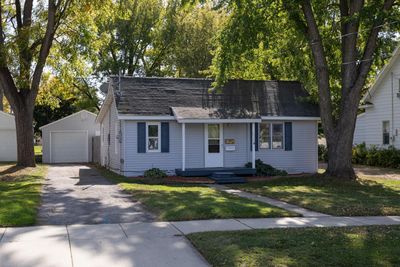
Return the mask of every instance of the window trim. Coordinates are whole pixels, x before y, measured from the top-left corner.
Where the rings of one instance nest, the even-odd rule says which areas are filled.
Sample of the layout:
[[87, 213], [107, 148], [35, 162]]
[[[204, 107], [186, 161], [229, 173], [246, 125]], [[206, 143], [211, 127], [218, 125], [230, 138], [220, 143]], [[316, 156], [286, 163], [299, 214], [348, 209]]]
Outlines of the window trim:
[[[385, 120], [383, 121], [382, 122], [382, 145], [385, 146], [389, 146], [390, 144], [391, 139], [390, 134], [390, 120]], [[385, 140], [384, 135], [385, 134], [384, 131], [385, 129], [384, 124], [387, 123], [388, 125], [388, 133], [387, 131], [388, 137], [388, 143], [385, 143], [384, 140]]]
[[[159, 122], [146, 122], [146, 152], [153, 153], [161, 152], [161, 123]], [[151, 138], [157, 138], [158, 140], [158, 149], [156, 150], [149, 150], [148, 145], [149, 143], [149, 126], [157, 126], [158, 128], [158, 133], [157, 137], [150, 137]]]
[[[268, 150], [285, 150], [285, 126], [284, 128], [285, 122], [261, 122], [259, 125], [258, 129], [259, 135], [258, 141], [259, 143], [259, 149]], [[273, 125], [282, 125], [282, 146], [279, 148], [273, 148]], [[270, 147], [268, 148], [263, 148], [261, 145], [261, 124], [269, 124], [269, 143]]]
[[[267, 122], [264, 122], [260, 123], [258, 128], [259, 132], [259, 149], [263, 149], [268, 150], [272, 148], [271, 139], [271, 134], [272, 136], [271, 129], [271, 123]], [[262, 128], [261, 126], [262, 124], [270, 126], [268, 128], [269, 136], [268, 145], [269, 147], [267, 148], [262, 146], [262, 139], [261, 128]]]

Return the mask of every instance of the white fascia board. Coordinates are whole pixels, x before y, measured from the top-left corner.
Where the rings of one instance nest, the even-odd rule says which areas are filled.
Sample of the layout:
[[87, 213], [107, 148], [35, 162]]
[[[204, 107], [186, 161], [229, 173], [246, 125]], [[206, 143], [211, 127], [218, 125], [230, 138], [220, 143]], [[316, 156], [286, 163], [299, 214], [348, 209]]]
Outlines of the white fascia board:
[[58, 120], [50, 123], [39, 128], [41, 130], [47, 127], [55, 124], [67, 119], [75, 116], [79, 114], [84, 112], [89, 114], [90, 115], [97, 117], [98, 116], [94, 113], [90, 112], [86, 110], [82, 110], [78, 112], [77, 112], [65, 117]]
[[306, 117], [288, 116], [262, 116], [261, 119], [264, 120], [278, 120], [284, 121], [282, 120], [289, 121], [318, 121], [322, 119], [319, 117]]
[[14, 115], [4, 112], [0, 110], [0, 114], [1, 114], [13, 119], [15, 118]]
[[178, 119], [177, 121], [180, 123], [261, 123], [261, 119]]
[[117, 116], [119, 120], [126, 120], [145, 121], [173, 121], [175, 120], [174, 116], [148, 116], [142, 115], [144, 116], [137, 115], [121, 114]]
[[374, 105], [370, 104], [363, 104], [365, 105], [360, 105], [359, 108], [365, 108], [365, 109], [374, 107]]
[[112, 80], [110, 79], [108, 90], [106, 97], [104, 101], [96, 118], [96, 123], [101, 123], [105, 114], [110, 107], [111, 106], [111, 102], [114, 97], [113, 96], [114, 94], [112, 84]]

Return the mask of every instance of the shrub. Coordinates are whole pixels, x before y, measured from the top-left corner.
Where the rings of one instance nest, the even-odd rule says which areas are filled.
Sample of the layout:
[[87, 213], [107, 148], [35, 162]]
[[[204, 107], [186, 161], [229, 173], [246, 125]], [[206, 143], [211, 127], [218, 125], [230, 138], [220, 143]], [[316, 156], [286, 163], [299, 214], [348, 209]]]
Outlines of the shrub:
[[353, 163], [358, 164], [366, 164], [367, 160], [368, 150], [365, 143], [363, 143], [353, 147], [352, 154], [352, 159]]
[[322, 161], [327, 162], [328, 158], [328, 151], [326, 146], [321, 144], [319, 144], [318, 147], [318, 157], [319, 161]]
[[144, 177], [149, 178], [163, 178], [167, 177], [167, 174], [165, 172], [158, 168], [151, 168], [153, 169], [146, 170], [144, 173]]
[[352, 159], [353, 163], [358, 164], [373, 166], [395, 168], [400, 168], [400, 150], [399, 150], [392, 146], [390, 146], [387, 148], [380, 148], [376, 146], [367, 147], [365, 144], [361, 144], [354, 147], [352, 153], [353, 157]]
[[[286, 176], [287, 174], [288, 173], [284, 170], [280, 170], [275, 168], [270, 165], [264, 163], [262, 160], [258, 159], [257, 159], [255, 163], [256, 167], [256, 175], [259, 176]], [[245, 163], [245, 167], [250, 168], [252, 167], [252, 163], [250, 162], [249, 161], [246, 165]]]

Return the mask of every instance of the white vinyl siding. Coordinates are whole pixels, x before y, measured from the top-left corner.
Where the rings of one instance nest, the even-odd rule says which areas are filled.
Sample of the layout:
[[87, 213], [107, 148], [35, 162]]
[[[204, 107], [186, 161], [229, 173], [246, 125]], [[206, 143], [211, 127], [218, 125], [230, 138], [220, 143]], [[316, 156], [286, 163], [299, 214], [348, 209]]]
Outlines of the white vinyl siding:
[[[264, 162], [276, 168], [285, 170], [289, 173], [293, 174], [298, 173], [315, 173], [318, 169], [318, 145], [317, 147], [318, 134], [317, 121], [292, 121], [292, 151], [286, 151], [283, 149], [259, 149], [256, 153], [256, 159], [260, 159]], [[248, 161], [251, 162], [251, 152], [249, 147], [248, 150]], [[248, 139], [250, 134], [249, 125], [248, 127]], [[248, 142], [248, 146], [250, 146], [250, 142]], [[271, 122], [265, 121], [268, 123], [273, 123]]]
[[0, 111], [0, 162], [4, 161], [5, 162], [17, 161], [17, 148], [16, 135], [15, 120], [14, 116]]
[[[260, 149], [256, 153], [256, 159], [260, 159], [269, 164], [277, 168], [286, 170], [290, 173], [313, 173], [317, 171], [318, 163], [317, 156], [317, 121], [292, 121], [293, 139], [293, 151], [286, 151], [282, 149]], [[182, 125], [176, 122], [169, 121], [170, 129], [170, 153], [137, 153], [137, 121], [124, 121], [125, 126], [123, 128], [125, 156], [124, 160], [125, 164], [125, 168], [123, 174], [127, 176], [137, 176], [142, 175], [145, 170], [156, 167], [168, 172], [170, 174], [174, 174], [175, 169], [182, 167]], [[250, 140], [250, 124], [241, 123], [237, 124], [223, 124], [223, 149], [224, 167], [243, 167], [246, 163], [251, 161]], [[186, 123], [186, 168], [204, 168], [205, 130], [203, 124], [194, 124]], [[225, 144], [225, 139], [234, 139], [235, 144]], [[234, 146], [234, 150], [227, 151], [227, 146]]]
[[[400, 59], [398, 61], [394, 63], [391, 69], [386, 69], [381, 82], [373, 93], [368, 101], [372, 103], [373, 107], [366, 108], [364, 113], [358, 116], [355, 129], [354, 140], [354, 144], [366, 143], [367, 146], [382, 146], [383, 142], [382, 129], [382, 121], [389, 121], [390, 127], [389, 133], [390, 137], [390, 145], [394, 145], [395, 147], [400, 148], [400, 116], [399, 118], [400, 110], [400, 97], [396, 94], [400, 92], [398, 79], [400, 78]], [[393, 73], [393, 94], [392, 91], [392, 77], [391, 73]], [[392, 100], [393, 102], [393, 118], [392, 115]]]

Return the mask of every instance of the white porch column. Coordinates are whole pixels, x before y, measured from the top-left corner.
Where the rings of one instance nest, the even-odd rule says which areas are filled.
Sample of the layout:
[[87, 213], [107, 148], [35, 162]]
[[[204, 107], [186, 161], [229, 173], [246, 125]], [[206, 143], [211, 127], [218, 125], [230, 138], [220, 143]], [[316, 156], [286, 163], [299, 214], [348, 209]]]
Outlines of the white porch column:
[[256, 143], [255, 136], [255, 123], [253, 123], [251, 124], [252, 130], [252, 144], [251, 142], [252, 148], [252, 168], [255, 168], [255, 141]]
[[182, 171], [185, 171], [186, 159], [186, 138], [185, 123], [182, 123]]

